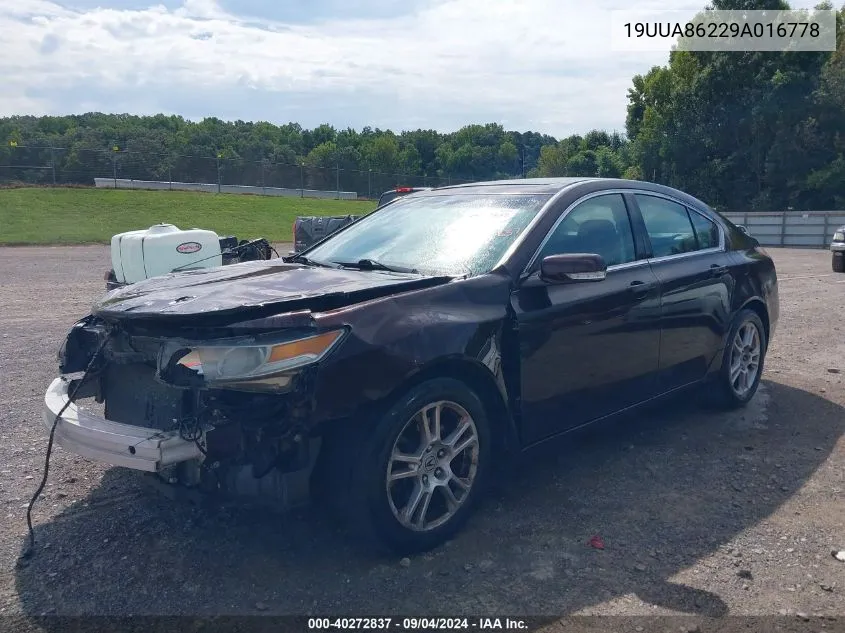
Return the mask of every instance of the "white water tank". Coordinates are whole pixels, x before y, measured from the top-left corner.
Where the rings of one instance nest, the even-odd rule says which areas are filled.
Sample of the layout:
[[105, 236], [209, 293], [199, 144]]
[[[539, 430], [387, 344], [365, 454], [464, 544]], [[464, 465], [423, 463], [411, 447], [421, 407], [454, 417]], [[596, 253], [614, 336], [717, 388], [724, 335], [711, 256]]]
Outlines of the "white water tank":
[[218, 234], [212, 231], [199, 229], [181, 230], [171, 224], [157, 224], [145, 230], [136, 230], [114, 235], [111, 241], [112, 264], [117, 282], [130, 284], [149, 278], [176, 271], [222, 266], [222, 256]]

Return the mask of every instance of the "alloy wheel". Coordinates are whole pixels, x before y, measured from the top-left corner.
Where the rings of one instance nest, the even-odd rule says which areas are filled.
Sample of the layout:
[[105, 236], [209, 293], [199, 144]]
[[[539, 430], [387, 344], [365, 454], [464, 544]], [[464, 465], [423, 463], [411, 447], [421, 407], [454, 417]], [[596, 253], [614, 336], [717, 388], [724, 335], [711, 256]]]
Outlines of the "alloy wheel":
[[479, 436], [474, 420], [467, 410], [457, 403], [443, 400], [429, 404], [421, 408], [405, 423], [391, 451], [386, 474], [386, 490], [391, 510], [397, 521], [406, 528], [419, 533], [433, 530], [449, 521], [468, 499], [478, 471], [479, 447]]
[[731, 346], [730, 372], [729, 376], [731, 388], [738, 397], [743, 398], [753, 387], [760, 371], [761, 339], [758, 329], [753, 322], [747, 321], [738, 329]]

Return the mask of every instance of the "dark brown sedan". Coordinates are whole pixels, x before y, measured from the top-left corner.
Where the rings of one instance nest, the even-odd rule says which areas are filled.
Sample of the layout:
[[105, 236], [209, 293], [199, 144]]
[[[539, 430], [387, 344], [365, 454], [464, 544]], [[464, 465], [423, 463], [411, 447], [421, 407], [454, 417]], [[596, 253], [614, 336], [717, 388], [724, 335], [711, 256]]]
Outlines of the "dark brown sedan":
[[[709, 381], [724, 406], [744, 406], [756, 392], [767, 348], [778, 318], [778, 286], [773, 262], [757, 242], [695, 198], [664, 186], [625, 180], [563, 178], [504, 181], [449, 187], [410, 194], [347, 226], [297, 256], [157, 277], [110, 293], [70, 333], [60, 356], [61, 372], [46, 396], [45, 424], [55, 425], [56, 441], [86, 457], [148, 472], [178, 488], [221, 493], [275, 495], [289, 505], [312, 494], [331, 501], [349, 523], [402, 552], [433, 547], [458, 530], [507, 456], [686, 387]], [[104, 418], [72, 404], [58, 416], [69, 400], [88, 397], [106, 402]]]

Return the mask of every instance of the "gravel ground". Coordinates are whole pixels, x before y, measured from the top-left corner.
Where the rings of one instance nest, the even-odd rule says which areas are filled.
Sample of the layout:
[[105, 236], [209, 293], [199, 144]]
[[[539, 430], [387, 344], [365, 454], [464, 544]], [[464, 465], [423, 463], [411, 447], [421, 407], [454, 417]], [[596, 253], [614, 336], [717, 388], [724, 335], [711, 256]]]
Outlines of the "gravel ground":
[[[109, 252], [102, 246], [0, 249], [0, 469], [0, 612], [24, 623], [41, 614], [91, 615], [160, 614], [410, 614], [607, 615], [788, 616], [824, 615], [828, 631], [845, 621], [845, 565], [830, 554], [845, 547], [845, 428], [843, 379], [845, 342], [841, 312], [845, 275], [830, 274], [829, 253], [815, 250], [772, 250], [779, 269], [782, 313], [758, 396], [744, 411], [727, 414], [706, 411], [687, 397], [594, 429], [519, 464], [452, 543], [409, 561], [373, 556], [349, 543], [342, 528], [312, 508], [285, 516], [254, 509], [208, 510], [169, 500], [148, 488], [137, 473], [88, 462], [58, 448], [53, 456], [49, 483], [33, 515], [40, 549], [25, 567], [14, 565], [26, 541], [25, 506], [40, 477], [46, 440], [40, 421], [43, 392], [56, 371], [55, 352], [69, 326], [86, 312], [101, 290]], [[586, 545], [594, 534], [604, 538], [604, 551]]]

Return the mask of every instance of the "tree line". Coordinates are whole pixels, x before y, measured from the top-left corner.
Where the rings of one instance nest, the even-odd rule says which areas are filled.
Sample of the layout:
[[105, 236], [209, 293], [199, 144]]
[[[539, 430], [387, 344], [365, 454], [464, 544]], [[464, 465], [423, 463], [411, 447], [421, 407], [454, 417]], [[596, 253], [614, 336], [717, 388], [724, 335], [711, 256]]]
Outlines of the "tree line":
[[304, 167], [314, 169], [368, 172], [395, 175], [398, 179], [427, 176], [434, 182], [481, 180], [511, 177], [536, 170], [542, 147], [558, 143], [554, 137], [542, 133], [506, 131], [500, 124], [469, 125], [449, 134], [419, 129], [399, 133], [367, 127], [361, 130], [339, 129], [327, 124], [309, 130], [296, 123], [277, 125], [268, 122], [224, 121], [212, 117], [194, 123], [178, 116], [87, 113], [67, 116], [18, 116], [0, 119], [0, 139], [9, 139], [0, 149], [0, 165], [27, 159], [46, 164], [53, 160], [71, 172], [88, 173], [82, 168], [96, 161], [102, 162], [100, 176], [111, 176], [111, 150], [132, 162], [136, 178], [162, 179], [177, 162], [183, 170], [191, 159], [203, 165], [220, 159], [226, 169], [259, 165]]
[[[666, 66], [654, 67], [647, 74], [635, 76], [630, 91], [625, 132], [630, 139], [628, 177], [658, 181], [690, 192], [721, 210], [828, 210], [845, 208], [845, 5], [837, 13], [837, 50], [830, 52], [707, 52], [673, 51]], [[788, 3], [777, 0], [712, 0], [714, 9], [754, 9], [789, 10]], [[833, 9], [831, 4], [820, 4], [817, 9]]]
[[[309, 130], [296, 123], [230, 122], [211, 117], [193, 123], [179, 116], [87, 113], [82, 115], [0, 117], [0, 165], [13, 165], [27, 151], [66, 171], [85, 184], [94, 172], [109, 176], [110, 150], [138, 157], [136, 178], [164, 179], [177, 161], [225, 160], [228, 166], [280, 165], [396, 175], [395, 184], [456, 181], [529, 176], [590, 176], [631, 178], [669, 184], [699, 197], [720, 210], [845, 209], [845, 6], [837, 12], [838, 50], [831, 52], [699, 52], [673, 50], [667, 64], [634, 77], [629, 90], [625, 133], [595, 130], [558, 139], [543, 133], [511, 131], [496, 123], [469, 125], [451, 133], [420, 129], [400, 132], [367, 127], [361, 130], [341, 129], [325, 124]], [[787, 10], [790, 6], [779, 0], [714, 0], [709, 8]]]

